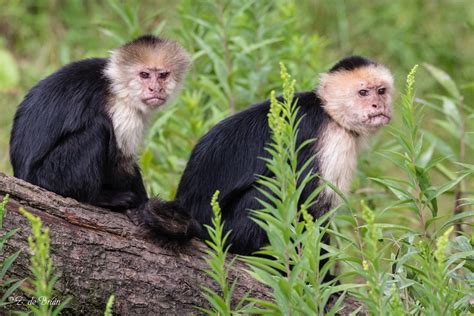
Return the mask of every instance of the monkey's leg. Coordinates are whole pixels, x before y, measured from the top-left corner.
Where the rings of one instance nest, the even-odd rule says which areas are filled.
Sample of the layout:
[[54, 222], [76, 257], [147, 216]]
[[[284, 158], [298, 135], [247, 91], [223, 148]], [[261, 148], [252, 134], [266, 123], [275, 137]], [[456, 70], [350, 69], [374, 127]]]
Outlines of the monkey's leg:
[[106, 146], [106, 138], [101, 138], [105, 131], [98, 124], [82, 132], [69, 134], [60, 139], [42, 159], [33, 164], [30, 171], [31, 177], [37, 185], [64, 196], [74, 198], [82, 202], [88, 202], [93, 199], [100, 190], [102, 184], [106, 162], [103, 153]]
[[115, 210], [119, 210], [134, 209], [147, 202], [148, 198], [138, 166], [135, 163], [133, 167], [133, 172], [127, 172], [118, 168], [114, 168], [109, 171], [101, 190], [91, 202], [95, 205]]
[[91, 204], [113, 210], [123, 210], [135, 208], [139, 206], [143, 202], [136, 193], [131, 191], [121, 191], [105, 190], [100, 190], [100, 192], [94, 199], [90, 201]]
[[268, 243], [268, 240], [265, 231], [256, 223], [251, 219], [249, 210], [257, 210], [262, 208], [256, 197], [260, 199], [266, 199], [256, 188], [252, 187], [229, 199], [223, 207], [223, 213], [224, 227], [225, 231], [232, 230], [227, 243], [231, 246], [231, 252], [248, 255], [258, 250], [263, 246]]

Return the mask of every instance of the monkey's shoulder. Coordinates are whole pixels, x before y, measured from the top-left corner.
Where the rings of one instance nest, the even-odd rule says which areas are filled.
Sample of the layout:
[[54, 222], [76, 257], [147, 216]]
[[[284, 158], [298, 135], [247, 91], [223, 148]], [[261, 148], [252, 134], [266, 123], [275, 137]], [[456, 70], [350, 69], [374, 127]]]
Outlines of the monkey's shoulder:
[[[15, 116], [15, 123], [14, 128], [24, 130], [22, 133], [32, 139], [43, 138], [52, 144], [57, 140], [72, 133], [100, 125], [103, 130], [110, 130], [111, 123], [106, 114], [105, 107], [108, 97], [108, 82], [102, 72], [107, 63], [106, 59], [95, 58], [78, 61], [67, 65], [37, 83], [28, 93], [20, 104]], [[34, 126], [34, 128], [25, 128], [25, 126]]]
[[[252, 105], [246, 109], [239, 112], [225, 119], [212, 128], [203, 138], [204, 141], [209, 141], [215, 139], [239, 142], [245, 141], [247, 145], [250, 142], [264, 142], [269, 136], [268, 117], [271, 101], [266, 99], [266, 101]], [[298, 110], [298, 116], [302, 117], [301, 124], [305, 126], [319, 126], [327, 116], [321, 105], [321, 101], [313, 91], [295, 93], [294, 101]], [[276, 98], [281, 102], [284, 98], [280, 96]]]
[[107, 59], [101, 58], [91, 58], [78, 61], [65, 65], [39, 82], [29, 93], [67, 93], [74, 90], [76, 94], [84, 91], [87, 89], [92, 89], [92, 92], [96, 92], [101, 89], [105, 91], [110, 82], [103, 73], [108, 61]]
[[104, 68], [109, 60], [101, 58], [92, 58], [74, 62], [66, 65], [37, 83], [27, 94], [19, 107], [18, 115], [42, 115], [39, 113], [50, 116], [54, 116], [68, 120], [80, 119], [86, 116], [92, 117], [103, 113], [104, 108], [109, 94], [109, 87], [110, 83], [103, 73]]

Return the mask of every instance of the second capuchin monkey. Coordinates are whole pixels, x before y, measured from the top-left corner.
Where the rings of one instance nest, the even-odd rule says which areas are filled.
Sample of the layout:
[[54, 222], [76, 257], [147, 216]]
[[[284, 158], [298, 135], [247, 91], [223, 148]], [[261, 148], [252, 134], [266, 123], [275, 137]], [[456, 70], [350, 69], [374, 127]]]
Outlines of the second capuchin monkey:
[[[202, 239], [208, 239], [207, 231], [202, 226], [211, 224], [212, 212], [210, 205], [211, 198], [216, 190], [220, 191], [219, 200], [226, 231], [232, 230], [227, 241], [232, 252], [240, 254], [251, 254], [269, 242], [266, 234], [249, 216], [249, 210], [257, 210], [262, 207], [258, 199], [265, 200], [265, 196], [258, 190], [257, 175], [273, 177], [262, 157], [270, 157], [265, 149], [271, 142], [271, 135], [267, 120], [270, 102], [266, 101], [229, 117], [212, 128], [195, 146], [180, 182], [174, 202], [163, 202], [157, 198], [151, 200], [137, 211], [145, 225], [159, 235], [183, 239], [195, 236]], [[356, 55], [341, 60], [320, 77], [320, 84], [315, 91], [296, 93], [295, 98], [300, 122], [296, 147], [310, 139], [316, 139], [314, 143], [303, 148], [298, 155], [298, 167], [302, 167], [311, 157], [316, 157], [309, 169], [335, 185], [344, 192], [348, 192], [357, 163], [358, 154], [370, 136], [390, 122], [392, 115], [393, 78], [389, 70], [382, 65]], [[308, 210], [316, 219], [339, 203], [338, 195], [327, 186]], [[305, 187], [301, 197], [300, 204], [321, 184], [319, 178], [315, 177]], [[163, 220], [165, 213], [177, 219], [177, 225], [171, 226]]]
[[41, 81], [30, 90], [16, 112], [10, 143], [10, 156], [15, 176], [66, 197], [71, 197], [86, 203], [118, 210], [134, 208], [148, 200], [136, 159], [147, 122], [154, 110], [163, 106], [179, 89], [190, 63], [190, 55], [177, 43], [149, 35], [138, 38], [113, 51], [110, 58], [95, 58], [78, 61], [65, 66]]

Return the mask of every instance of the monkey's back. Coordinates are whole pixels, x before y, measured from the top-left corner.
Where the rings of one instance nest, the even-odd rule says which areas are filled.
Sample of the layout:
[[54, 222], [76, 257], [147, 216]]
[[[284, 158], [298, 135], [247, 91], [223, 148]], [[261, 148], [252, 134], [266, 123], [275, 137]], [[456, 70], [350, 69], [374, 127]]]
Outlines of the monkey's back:
[[[265, 242], [265, 237], [256, 230], [261, 230], [247, 216], [247, 209], [257, 209], [261, 207], [255, 197], [263, 198], [256, 188], [257, 175], [271, 176], [271, 172], [267, 168], [263, 157], [270, 157], [265, 148], [270, 142], [270, 131], [268, 126], [267, 117], [270, 106], [270, 101], [265, 101], [227, 118], [219, 123], [203, 136], [193, 150], [180, 182], [176, 196], [177, 201], [186, 210], [201, 224], [210, 224], [212, 213], [210, 206], [211, 197], [216, 190], [220, 190], [219, 201], [223, 215], [223, 219], [232, 231], [229, 243], [234, 245], [233, 252], [242, 253], [249, 253], [258, 248]], [[304, 118], [301, 121], [298, 137], [298, 144], [308, 139], [315, 138], [327, 116], [320, 105], [320, 101], [313, 91], [296, 94], [299, 116]], [[308, 145], [300, 154], [300, 160], [304, 163], [312, 154], [312, 149]], [[239, 238], [237, 230], [241, 230], [245, 243], [239, 245]], [[199, 238], [207, 238], [204, 230]]]
[[106, 101], [108, 81], [102, 73], [108, 59], [95, 58], [83, 60], [68, 64], [39, 82], [30, 90], [19, 106], [14, 119], [10, 143], [10, 157], [15, 176], [30, 182], [37, 184], [32, 171], [54, 147], [67, 139], [69, 135], [88, 128], [97, 123], [98, 118], [103, 117], [103, 105]]

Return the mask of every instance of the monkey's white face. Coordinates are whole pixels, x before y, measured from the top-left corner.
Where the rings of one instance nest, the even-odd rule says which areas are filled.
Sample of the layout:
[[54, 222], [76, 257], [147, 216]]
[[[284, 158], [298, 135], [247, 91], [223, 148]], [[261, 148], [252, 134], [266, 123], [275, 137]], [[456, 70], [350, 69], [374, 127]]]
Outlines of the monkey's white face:
[[190, 58], [186, 51], [176, 42], [167, 41], [163, 41], [152, 44], [142, 42], [126, 45], [112, 52], [111, 58], [104, 72], [107, 77], [111, 80], [111, 89], [112, 95], [123, 103], [145, 114], [165, 104], [179, 89], [186, 73], [190, 62]]
[[354, 87], [353, 91], [354, 91], [353, 103], [350, 108], [351, 112], [351, 116], [355, 119], [354, 126], [360, 125], [369, 129], [377, 129], [389, 123], [392, 117], [392, 99], [391, 95], [392, 91], [389, 90], [387, 82], [380, 81], [378, 82], [369, 82], [366, 81], [359, 83], [359, 87]]
[[323, 74], [318, 93], [324, 103], [324, 107], [327, 113], [340, 125], [347, 129], [355, 132], [359, 134], [366, 134], [374, 132], [384, 125], [388, 124], [392, 117], [393, 78], [388, 70], [380, 65], [376, 66], [372, 65], [349, 71], [345, 70], [332, 73]]
[[166, 102], [176, 87], [176, 83], [170, 70], [165, 68], [141, 68], [136, 71], [136, 88], [140, 99], [142, 103], [152, 108], [156, 108], [166, 103]]

